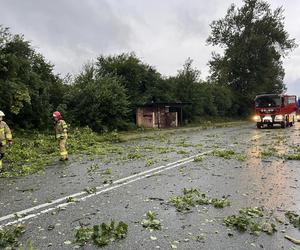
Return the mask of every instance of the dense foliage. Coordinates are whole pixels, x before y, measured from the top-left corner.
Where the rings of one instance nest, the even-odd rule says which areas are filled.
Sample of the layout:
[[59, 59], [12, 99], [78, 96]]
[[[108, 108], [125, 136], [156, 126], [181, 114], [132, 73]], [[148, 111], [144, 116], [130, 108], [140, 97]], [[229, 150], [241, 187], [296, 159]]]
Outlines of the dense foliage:
[[95, 130], [122, 129], [126, 128], [126, 122], [128, 118], [129, 108], [128, 109], [129, 103], [126, 91], [119, 77], [108, 74], [104, 75], [98, 74], [96, 68], [90, 65], [86, 65], [84, 70], [75, 80], [66, 96], [66, 108], [65, 113], [70, 113], [74, 123], [83, 126], [88, 125]]
[[41, 54], [36, 52], [28, 41], [21, 35], [12, 35], [8, 28], [0, 27], [0, 109], [6, 113], [6, 120], [15, 127], [42, 129], [52, 127], [51, 113], [56, 110], [61, 111], [67, 122], [77, 126], [88, 126], [95, 130], [102, 131], [116, 129], [125, 130], [135, 125], [135, 109], [140, 105], [152, 102], [180, 102], [191, 103], [184, 107], [184, 120], [189, 122], [200, 120], [207, 116], [231, 117], [238, 116], [246, 116], [252, 108], [251, 102], [254, 96], [263, 92], [280, 93], [286, 89], [283, 82], [284, 72], [282, 65], [282, 58], [291, 50], [296, 47], [295, 41], [289, 38], [288, 34], [284, 29], [282, 7], [272, 12], [269, 4], [261, 0], [244, 0], [244, 4], [240, 9], [233, 5], [229, 8], [225, 17], [211, 24], [212, 32], [208, 39], [209, 44], [220, 46], [224, 49], [224, 55], [214, 53], [210, 63], [211, 75], [207, 81], [200, 79], [200, 73], [193, 65], [192, 59], [188, 58], [182, 67], [175, 76], [164, 77], [153, 67], [141, 61], [134, 53], [106, 56], [100, 55], [93, 64], [84, 65], [82, 70], [78, 75], [63, 79], [53, 72], [53, 67]]
[[64, 86], [58, 76], [53, 73], [53, 66], [47, 62], [42, 55], [34, 51], [29, 42], [19, 35], [11, 35], [8, 29], [0, 26], [0, 97], [0, 107], [6, 114], [8, 119], [11, 120], [16, 124], [22, 127], [31, 127], [44, 128], [49, 124], [51, 116], [50, 114], [59, 104], [63, 94]]
[[277, 8], [273, 13], [268, 3], [261, 0], [244, 0], [244, 4], [241, 8], [237, 8], [234, 4], [228, 9], [225, 17], [219, 20], [212, 22], [211, 26], [212, 32], [208, 39], [208, 43], [214, 45], [218, 45], [224, 49], [224, 56], [214, 53], [210, 65], [212, 74], [211, 79], [221, 85], [226, 86], [233, 90], [235, 95], [235, 102], [238, 107], [237, 114], [241, 115], [249, 112], [249, 107], [254, 97], [259, 93], [282, 93], [286, 88], [283, 82], [284, 74], [284, 70], [282, 66], [282, 58], [291, 50], [296, 47], [294, 39], [290, 39], [288, 34], [284, 29], [284, 25], [283, 8]]

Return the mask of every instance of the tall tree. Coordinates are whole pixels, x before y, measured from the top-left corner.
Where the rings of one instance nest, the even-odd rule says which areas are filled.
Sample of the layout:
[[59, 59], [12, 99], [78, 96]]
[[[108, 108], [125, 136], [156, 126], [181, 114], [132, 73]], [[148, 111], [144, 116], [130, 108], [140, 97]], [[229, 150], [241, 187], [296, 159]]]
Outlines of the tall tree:
[[210, 66], [212, 80], [222, 85], [229, 86], [236, 94], [238, 104], [240, 107], [238, 114], [248, 113], [251, 101], [256, 94], [265, 92], [274, 93], [282, 93], [286, 88], [283, 82], [284, 74], [284, 70], [282, 66], [282, 58], [286, 56], [289, 52], [297, 46], [294, 39], [290, 39], [288, 34], [284, 27], [284, 19], [282, 6], [272, 11], [269, 4], [265, 1], [261, 0], [244, 0], [244, 4], [241, 8], [237, 8], [234, 4], [228, 9], [225, 17], [219, 20], [213, 21], [211, 25], [211, 34], [207, 40], [208, 44], [217, 45], [224, 49], [224, 55], [213, 53], [212, 60], [209, 62]]
[[97, 60], [95, 69], [96, 69], [97, 74], [104, 75], [112, 75], [118, 77], [125, 88], [130, 102], [130, 108], [132, 112], [131, 120], [133, 121], [135, 116], [135, 110], [138, 105], [144, 104], [154, 99], [160, 99], [160, 94], [156, 91], [156, 87], [161, 83], [161, 75], [157, 72], [155, 68], [144, 63], [133, 53], [128, 54], [124, 53], [123, 54], [112, 56], [99, 56]]
[[94, 65], [85, 65], [83, 71], [77, 76], [66, 97], [67, 109], [69, 114], [74, 119], [73, 122], [78, 125], [84, 126], [88, 126], [97, 131], [111, 130], [116, 128], [119, 129], [125, 129], [128, 124], [128, 116], [129, 110], [128, 108], [129, 104], [125, 89], [118, 77], [110, 75], [101, 75], [97, 74]]
[[178, 70], [178, 73], [174, 79], [175, 91], [175, 96], [177, 101], [186, 102], [192, 103], [184, 107], [183, 110], [184, 120], [192, 120], [196, 116], [200, 115], [199, 104], [201, 101], [201, 95], [199, 95], [200, 75], [200, 71], [192, 66], [193, 60], [189, 57], [185, 62], [182, 69]]
[[12, 35], [7, 27], [5, 28], [0, 25], [0, 101], [0, 107], [6, 114], [8, 119], [16, 125], [23, 127], [45, 128], [51, 124], [51, 113], [59, 104], [59, 100], [63, 95], [63, 84], [59, 77], [53, 73], [53, 65], [47, 62], [44, 57], [33, 49], [28, 41], [26, 41], [22, 35]]
[[18, 35], [13, 36], [9, 31], [9, 29], [4, 27], [0, 26], [0, 95], [0, 107], [8, 116], [10, 119], [11, 114], [19, 114], [20, 112], [26, 104], [30, 104], [31, 100], [25, 79], [30, 65], [28, 58], [30, 58], [32, 54], [32, 50], [31, 50], [28, 42], [24, 41], [22, 37]]

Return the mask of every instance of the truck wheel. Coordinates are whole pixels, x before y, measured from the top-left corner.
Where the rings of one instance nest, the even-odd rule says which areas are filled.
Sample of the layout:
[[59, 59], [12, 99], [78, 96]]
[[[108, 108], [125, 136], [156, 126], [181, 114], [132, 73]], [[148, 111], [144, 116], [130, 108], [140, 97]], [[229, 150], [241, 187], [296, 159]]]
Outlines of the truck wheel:
[[281, 122], [281, 128], [286, 128], [286, 122], [284, 121], [285, 122]]
[[262, 128], [262, 125], [259, 123], [257, 123], [256, 126], [259, 130], [260, 129]]

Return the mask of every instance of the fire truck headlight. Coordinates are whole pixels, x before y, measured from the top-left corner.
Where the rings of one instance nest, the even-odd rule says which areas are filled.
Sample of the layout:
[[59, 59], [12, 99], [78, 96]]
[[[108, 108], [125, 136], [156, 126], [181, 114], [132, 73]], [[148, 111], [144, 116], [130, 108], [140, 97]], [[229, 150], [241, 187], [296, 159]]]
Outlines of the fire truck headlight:
[[296, 117], [299, 122], [300, 119], [300, 115], [297, 115]]
[[260, 116], [259, 115], [255, 115], [254, 117], [253, 115], [253, 120], [256, 122], [260, 122], [261, 120]]
[[275, 118], [276, 121], [283, 121], [283, 117], [284, 119], [283, 115], [276, 115]]

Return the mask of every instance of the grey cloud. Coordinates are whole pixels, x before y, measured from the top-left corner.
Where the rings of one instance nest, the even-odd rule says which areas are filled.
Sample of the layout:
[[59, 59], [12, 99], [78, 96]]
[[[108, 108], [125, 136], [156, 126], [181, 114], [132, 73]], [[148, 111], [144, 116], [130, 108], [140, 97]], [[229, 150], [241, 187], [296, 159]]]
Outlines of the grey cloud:
[[294, 96], [294, 94], [298, 95], [299, 98], [300, 96], [300, 78], [297, 79], [293, 81], [289, 82], [287, 93], [289, 94], [293, 94]]
[[125, 50], [131, 50], [130, 45], [132, 30], [125, 20], [121, 17], [115, 14], [113, 8], [108, 1], [86, 0], [88, 1], [70, 0], [39, 1], [33, 0], [13, 0], [9, 1], [1, 0], [0, 3], [1, 8], [0, 23], [12, 28], [12, 32], [24, 34], [26, 39], [31, 40], [33, 45], [50, 60], [56, 65], [56, 70], [63, 73], [69, 72], [74, 73], [79, 70], [82, 64], [88, 60], [104, 53]]
[[[74, 44], [85, 44], [94, 48], [101, 48], [106, 49], [112, 46], [121, 47], [128, 46], [130, 37], [130, 27], [117, 16], [115, 16], [111, 7], [106, 1], [99, 1], [87, 0], [89, 1], [67, 0], [61, 1], [57, 0], [53, 1], [19, 0], [6, 1], [4, 12], [7, 14], [5, 19], [10, 21], [15, 18], [15, 24], [21, 25], [25, 32], [28, 31], [39, 35], [41, 41], [57, 46], [71, 46]], [[13, 14], [11, 18], [9, 17]]]
[[[211, 57], [211, 52], [219, 49], [206, 46], [206, 40], [210, 32], [209, 25], [212, 21], [223, 17], [231, 3], [235, 3], [238, 7], [242, 4], [243, 0], [170, 0], [166, 1], [156, 0], [149, 1], [143, 0], [56, 0], [49, 1], [42, 0], [0, 0], [0, 24], [10, 27], [12, 32], [24, 34], [26, 39], [32, 41], [32, 45], [54, 64], [56, 72], [67, 73], [77, 73], [85, 62], [95, 59], [99, 54], [115, 54], [133, 51], [144, 61], [154, 66], [163, 74], [174, 75], [188, 57], [194, 58], [194, 64], [202, 73], [203, 78], [208, 75], [208, 68], [207, 63]], [[300, 39], [299, 27], [300, 21], [297, 17], [300, 10], [300, 1], [273, 0], [272, 9], [282, 5], [285, 9], [286, 27], [292, 38]], [[290, 54], [289, 59], [285, 60], [286, 76], [289, 90], [295, 90], [299, 96], [300, 92], [297, 88], [296, 79], [300, 78], [298, 69], [300, 54], [300, 48]]]

